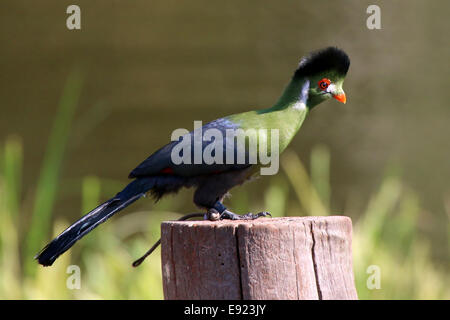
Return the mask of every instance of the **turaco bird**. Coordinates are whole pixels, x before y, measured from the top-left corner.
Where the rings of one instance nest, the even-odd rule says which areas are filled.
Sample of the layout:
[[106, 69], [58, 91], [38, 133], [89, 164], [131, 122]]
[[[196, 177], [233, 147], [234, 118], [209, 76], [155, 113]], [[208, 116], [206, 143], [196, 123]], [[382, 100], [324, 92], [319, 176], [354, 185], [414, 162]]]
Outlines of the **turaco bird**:
[[[241, 184], [257, 173], [257, 169], [262, 167], [259, 162], [251, 162], [250, 150], [245, 146], [244, 161], [218, 161], [208, 164], [203, 158], [200, 162], [188, 161], [175, 164], [173, 160], [173, 150], [178, 147], [181, 140], [173, 141], [152, 154], [130, 173], [129, 178], [135, 179], [112, 198], [92, 210], [69, 227], [46, 246], [35, 258], [44, 266], [50, 266], [59, 256], [70, 248], [74, 243], [113, 215], [147, 194], [154, 196], [157, 200], [167, 194], [176, 192], [183, 187], [196, 187], [193, 201], [199, 207], [205, 209], [205, 218], [213, 219], [254, 219], [271, 214], [264, 212], [256, 214], [249, 213], [242, 215], [235, 214], [226, 208], [222, 202], [230, 189]], [[230, 151], [229, 146], [234, 144], [235, 137], [227, 138], [226, 131], [240, 129], [244, 130], [253, 129], [278, 130], [278, 155], [282, 152], [297, 133], [309, 111], [315, 106], [324, 101], [333, 98], [346, 104], [346, 98], [342, 85], [350, 64], [350, 60], [346, 53], [336, 47], [329, 47], [310, 54], [302, 58], [292, 78], [277, 102], [270, 108], [236, 114], [215, 120], [201, 127], [203, 133], [213, 128], [215, 133], [225, 133], [221, 144], [225, 153]], [[201, 138], [200, 152], [211, 146]], [[195, 135], [195, 131], [185, 133], [185, 137]], [[264, 139], [258, 139], [257, 147], [261, 149], [261, 143]], [[183, 157], [184, 148], [179, 154]], [[237, 160], [231, 156], [229, 160]]]

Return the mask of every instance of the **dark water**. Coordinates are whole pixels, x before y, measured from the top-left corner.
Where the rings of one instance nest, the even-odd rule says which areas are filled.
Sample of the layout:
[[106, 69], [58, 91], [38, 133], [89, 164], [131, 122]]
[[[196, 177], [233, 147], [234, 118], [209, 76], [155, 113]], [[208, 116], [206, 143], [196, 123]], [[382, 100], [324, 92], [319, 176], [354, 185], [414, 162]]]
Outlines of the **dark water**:
[[[307, 162], [311, 148], [320, 143], [330, 147], [332, 160], [333, 212], [343, 212], [349, 197], [355, 196], [361, 210], [380, 181], [387, 166], [393, 164], [398, 166], [406, 183], [419, 193], [433, 223], [427, 229], [446, 218], [443, 207], [444, 199], [450, 197], [449, 136], [449, 90], [448, 1], [378, 1], [382, 11], [382, 30], [366, 29], [366, 8], [372, 1], [216, 1], [76, 1], [82, 12], [82, 31], [68, 31], [65, 25], [67, 1], [4, 1], [0, 2], [0, 139], [12, 133], [22, 136], [25, 153], [24, 185], [29, 195], [35, 185], [58, 101], [67, 76], [74, 67], [81, 68], [84, 74], [83, 91], [70, 142], [68, 157], [65, 162], [61, 189], [87, 175], [125, 181], [129, 171], [155, 149], [169, 141], [169, 136], [174, 128], [192, 128], [194, 120], [208, 121], [228, 114], [270, 106], [278, 97], [302, 55], [312, 50], [334, 44], [346, 50], [353, 61], [344, 86], [348, 101], [346, 106], [330, 101], [313, 110], [291, 147]], [[77, 192], [60, 192], [57, 208], [72, 216], [80, 214]]]

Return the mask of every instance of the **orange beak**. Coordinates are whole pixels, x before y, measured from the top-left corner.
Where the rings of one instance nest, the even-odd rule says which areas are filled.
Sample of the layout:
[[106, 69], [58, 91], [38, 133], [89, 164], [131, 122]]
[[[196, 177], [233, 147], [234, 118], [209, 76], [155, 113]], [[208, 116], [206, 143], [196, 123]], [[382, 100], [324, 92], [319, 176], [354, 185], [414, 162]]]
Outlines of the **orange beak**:
[[346, 102], [346, 97], [345, 93], [340, 93], [342, 94], [333, 95], [333, 99], [334, 98], [339, 101], [345, 104]]

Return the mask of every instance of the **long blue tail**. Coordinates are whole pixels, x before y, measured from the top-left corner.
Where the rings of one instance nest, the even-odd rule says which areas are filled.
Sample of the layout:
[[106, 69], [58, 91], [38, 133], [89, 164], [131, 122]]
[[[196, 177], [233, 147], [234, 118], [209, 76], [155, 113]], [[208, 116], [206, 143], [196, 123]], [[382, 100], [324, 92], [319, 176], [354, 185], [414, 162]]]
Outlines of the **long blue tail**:
[[151, 178], [140, 178], [133, 181], [129, 184], [120, 192], [116, 196], [100, 205], [85, 215], [65, 230], [38, 253], [35, 257], [42, 266], [51, 266], [58, 257], [74, 245], [74, 243], [99, 225], [104, 222], [116, 213], [128, 206], [140, 198], [155, 185], [155, 179]]

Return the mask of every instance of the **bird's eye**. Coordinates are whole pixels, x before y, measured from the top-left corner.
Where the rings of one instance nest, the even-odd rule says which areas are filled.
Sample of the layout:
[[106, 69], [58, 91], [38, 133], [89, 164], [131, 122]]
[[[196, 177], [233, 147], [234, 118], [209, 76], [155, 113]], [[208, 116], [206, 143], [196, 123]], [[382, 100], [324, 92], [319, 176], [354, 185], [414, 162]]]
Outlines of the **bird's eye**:
[[330, 84], [332, 82], [328, 79], [324, 78], [318, 82], [318, 85], [321, 90], [326, 90]]

